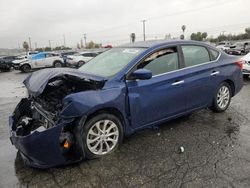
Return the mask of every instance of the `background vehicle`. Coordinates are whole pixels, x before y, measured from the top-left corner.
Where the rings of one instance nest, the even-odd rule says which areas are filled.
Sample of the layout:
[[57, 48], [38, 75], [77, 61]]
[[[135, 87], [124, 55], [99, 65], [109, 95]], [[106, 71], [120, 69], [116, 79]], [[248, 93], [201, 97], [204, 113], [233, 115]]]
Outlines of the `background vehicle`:
[[12, 67], [13, 63], [12, 63], [16, 58], [16, 56], [3, 56], [1, 57], [0, 58], [0, 71], [10, 71]]
[[242, 58], [240, 59], [244, 61], [242, 73], [243, 73], [244, 78], [249, 78], [250, 72], [250, 53], [248, 53], [248, 54], [242, 57]]
[[205, 108], [210, 108], [215, 112], [224, 112], [228, 107], [232, 97], [238, 93], [243, 85], [241, 70], [242, 66], [237, 57], [230, 56], [209, 45], [199, 42], [179, 40], [181, 41], [147, 41], [124, 45], [117, 48], [113, 48], [101, 54], [78, 69], [65, 68], [50, 70], [42, 70], [28, 76], [24, 82], [29, 94], [29, 98], [23, 98], [10, 118], [11, 140], [20, 152], [27, 165], [42, 168], [46, 168], [78, 161], [84, 158], [91, 159], [101, 157], [113, 152], [121, 142], [124, 135], [129, 135], [140, 129], [158, 124], [193, 112]]
[[74, 55], [78, 53], [79, 52], [73, 51], [64, 51], [66, 52], [61, 52], [60, 54], [63, 59], [65, 64], [66, 64], [66, 62], [67, 56], [72, 55]]
[[232, 43], [225, 41], [221, 41], [223, 42], [219, 42], [217, 46], [215, 47], [224, 51], [225, 51], [229, 50], [231, 45], [232, 45]]
[[31, 58], [28, 58], [27, 61], [24, 61], [18, 64], [19, 68], [22, 72], [28, 72], [32, 70], [33, 69], [37, 69], [49, 67], [60, 67], [64, 66], [64, 62], [62, 57], [60, 57], [60, 55], [56, 53], [48, 52], [41, 52], [37, 54], [31, 56]]
[[90, 60], [98, 55], [98, 53], [96, 52], [80, 52], [80, 53], [73, 55], [71, 55], [67, 56], [66, 61], [67, 66], [74, 66], [79, 67], [81, 66]]
[[243, 55], [250, 52], [250, 43], [248, 42], [237, 42], [233, 45], [229, 47], [231, 48], [227, 50], [227, 53], [231, 55]]

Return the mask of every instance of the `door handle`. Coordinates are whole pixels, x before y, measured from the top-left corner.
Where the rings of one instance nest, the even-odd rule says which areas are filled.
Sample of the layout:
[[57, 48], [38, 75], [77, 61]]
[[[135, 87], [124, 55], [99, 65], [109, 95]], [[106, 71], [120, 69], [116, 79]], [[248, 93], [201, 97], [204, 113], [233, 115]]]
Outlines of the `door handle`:
[[212, 76], [217, 75], [221, 72], [217, 71], [213, 71], [210, 75]]
[[183, 84], [184, 82], [184, 80], [180, 80], [182, 81], [177, 81], [171, 84], [172, 86], [179, 85]]

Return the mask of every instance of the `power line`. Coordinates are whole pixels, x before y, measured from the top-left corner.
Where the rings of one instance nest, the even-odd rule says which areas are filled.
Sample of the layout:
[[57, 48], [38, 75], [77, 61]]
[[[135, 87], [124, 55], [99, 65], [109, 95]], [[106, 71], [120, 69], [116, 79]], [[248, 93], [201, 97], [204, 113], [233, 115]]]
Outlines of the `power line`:
[[[203, 6], [196, 8], [191, 9], [183, 11], [173, 12], [175, 13], [166, 14], [158, 16], [153, 17], [149, 17], [145, 20], [149, 20], [160, 19], [166, 17], [176, 16], [177, 15], [186, 14], [192, 12], [198, 11], [211, 8], [216, 7], [227, 4], [235, 2], [236, 1], [225, 1], [221, 3], [215, 3], [207, 6]], [[135, 25], [139, 22], [133, 22], [126, 24], [112, 27], [97, 31], [90, 32], [92, 33], [90, 34], [96, 33], [100, 33], [104, 31], [115, 30], [113, 29], [118, 29], [134, 25]]]

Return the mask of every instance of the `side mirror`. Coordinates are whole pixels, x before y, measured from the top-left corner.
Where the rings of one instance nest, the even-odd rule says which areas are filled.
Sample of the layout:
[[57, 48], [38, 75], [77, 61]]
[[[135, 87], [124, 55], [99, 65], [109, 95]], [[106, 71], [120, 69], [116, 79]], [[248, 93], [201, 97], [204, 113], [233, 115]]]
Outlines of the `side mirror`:
[[131, 80], [137, 80], [135, 79], [144, 80], [151, 79], [152, 77], [152, 72], [150, 70], [144, 69], [139, 69], [137, 70], [136, 70], [130, 75], [128, 79]]

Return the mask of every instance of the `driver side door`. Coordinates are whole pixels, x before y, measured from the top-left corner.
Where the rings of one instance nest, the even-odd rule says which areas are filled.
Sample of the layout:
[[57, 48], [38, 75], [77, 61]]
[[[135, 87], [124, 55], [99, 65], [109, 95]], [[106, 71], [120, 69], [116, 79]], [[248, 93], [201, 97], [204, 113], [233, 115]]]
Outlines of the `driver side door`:
[[127, 80], [128, 96], [130, 114], [131, 122], [134, 129], [160, 122], [185, 112], [186, 108], [186, 100], [185, 91], [187, 88], [183, 79], [185, 75], [182, 71], [178, 70], [181, 68], [180, 59], [181, 57], [178, 52], [178, 49], [175, 45], [174, 47], [166, 48], [156, 51], [150, 55], [144, 58], [144, 60], [138, 64], [134, 70], [143, 68], [152, 71], [152, 78], [147, 80]]

